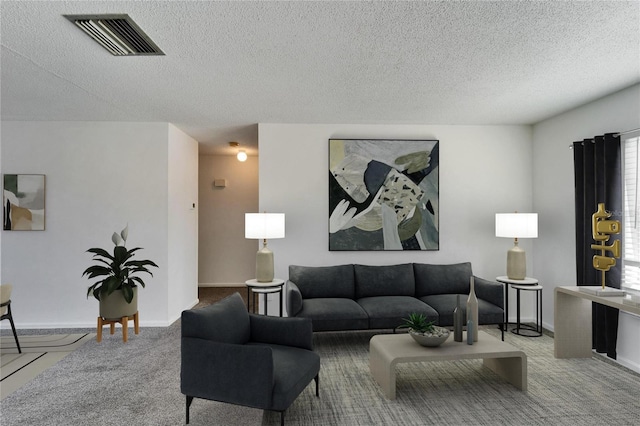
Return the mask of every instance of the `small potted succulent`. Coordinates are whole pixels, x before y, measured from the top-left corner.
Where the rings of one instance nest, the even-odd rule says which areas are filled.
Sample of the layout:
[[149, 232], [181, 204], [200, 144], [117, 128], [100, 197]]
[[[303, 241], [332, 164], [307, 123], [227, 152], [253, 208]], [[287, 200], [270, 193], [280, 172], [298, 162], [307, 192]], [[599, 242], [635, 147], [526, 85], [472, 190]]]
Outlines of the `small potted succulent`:
[[403, 319], [403, 324], [397, 328], [408, 328], [411, 336], [416, 342], [423, 346], [430, 347], [435, 347], [440, 345], [448, 339], [450, 332], [447, 328], [441, 327], [434, 325], [434, 321], [427, 321], [425, 314], [411, 313], [408, 318]]
[[146, 273], [153, 276], [147, 267], [158, 267], [152, 260], [133, 260], [136, 251], [140, 250], [140, 247], [127, 250], [125, 246], [128, 233], [128, 225], [119, 234], [114, 232], [111, 239], [115, 245], [112, 254], [102, 248], [91, 248], [86, 252], [93, 253], [93, 258], [98, 264], [88, 267], [82, 274], [90, 279], [99, 278], [99, 280], [88, 287], [87, 296], [93, 295], [100, 303], [100, 317], [107, 319], [118, 319], [125, 316], [130, 316], [137, 312], [137, 285], [145, 287], [144, 280], [135, 274]]

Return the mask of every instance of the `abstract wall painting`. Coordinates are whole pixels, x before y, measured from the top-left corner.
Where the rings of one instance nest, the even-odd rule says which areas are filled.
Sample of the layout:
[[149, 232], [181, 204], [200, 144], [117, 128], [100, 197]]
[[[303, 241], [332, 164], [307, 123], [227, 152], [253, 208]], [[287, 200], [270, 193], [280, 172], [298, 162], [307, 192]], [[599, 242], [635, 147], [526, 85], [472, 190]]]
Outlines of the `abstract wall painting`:
[[439, 140], [329, 139], [329, 251], [336, 251], [439, 250]]
[[3, 230], [45, 230], [45, 175], [37, 174], [4, 174], [3, 179]]

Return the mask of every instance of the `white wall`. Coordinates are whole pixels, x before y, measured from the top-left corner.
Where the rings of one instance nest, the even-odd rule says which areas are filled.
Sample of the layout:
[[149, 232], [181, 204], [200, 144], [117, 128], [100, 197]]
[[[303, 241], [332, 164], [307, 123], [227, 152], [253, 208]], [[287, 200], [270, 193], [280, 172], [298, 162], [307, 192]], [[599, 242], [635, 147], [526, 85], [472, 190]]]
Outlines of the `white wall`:
[[[474, 274], [490, 279], [505, 274], [507, 250], [514, 244], [510, 239], [495, 238], [495, 212], [530, 211], [532, 197], [531, 126], [438, 126], [416, 125], [312, 125], [259, 124], [260, 168], [259, 202], [261, 211], [284, 212], [286, 216], [286, 238], [269, 241], [269, 247], [274, 251], [276, 276], [287, 280], [289, 264], [310, 265], [329, 265], [349, 263], [375, 264], [390, 264], [408, 262], [441, 263], [472, 262]], [[422, 139], [438, 139], [440, 143], [440, 251], [374, 252], [328, 252], [328, 142], [329, 138]], [[530, 252], [527, 258], [530, 265], [533, 259], [530, 241], [523, 240], [520, 246]], [[525, 311], [523, 317], [532, 316]]]
[[[632, 130], [640, 127], [640, 84], [536, 124], [533, 129], [533, 202], [534, 208], [539, 214], [539, 238], [534, 241], [534, 273], [544, 287], [543, 314], [545, 328], [553, 329], [553, 298], [555, 286], [576, 285], [575, 250], [573, 152], [568, 148], [572, 142], [610, 132]], [[640, 318], [623, 313], [620, 317], [618, 352], [618, 361], [640, 372]]]
[[[255, 262], [258, 245], [257, 240], [247, 240], [244, 236], [244, 214], [248, 212], [258, 212], [258, 158], [251, 156], [244, 162], [239, 162], [235, 156], [201, 155], [199, 159], [200, 163], [199, 192], [200, 211], [199, 226], [199, 252], [198, 277], [200, 286], [225, 286], [244, 285], [245, 281], [255, 277]], [[226, 187], [213, 187], [214, 179], [226, 179]]]
[[178, 319], [183, 309], [194, 306], [198, 302], [197, 285], [198, 253], [198, 143], [173, 125], [168, 126], [168, 172], [169, 176], [168, 197], [168, 254], [169, 258], [168, 273], [169, 277], [168, 298], [168, 318], [170, 323]]
[[[3, 231], [1, 281], [14, 284], [13, 304], [15, 320], [19, 328], [94, 327], [98, 308], [96, 299], [86, 299], [87, 278], [80, 275], [91, 263], [91, 256], [85, 251], [91, 247], [112, 248], [111, 234], [129, 225], [128, 247], [141, 246], [140, 258], [154, 260], [159, 266], [139, 296], [140, 322], [146, 326], [168, 325], [176, 310], [176, 306], [169, 307], [170, 259], [180, 248], [174, 247], [169, 252], [169, 127], [167, 123], [51, 122], [3, 122], [1, 131], [2, 153], [2, 169], [4, 173], [42, 173], [46, 175], [46, 231], [18, 232]], [[172, 152], [178, 151], [173, 144], [179, 144], [178, 139], [172, 135]], [[197, 170], [197, 153], [193, 162]], [[174, 174], [171, 186], [178, 178]]]

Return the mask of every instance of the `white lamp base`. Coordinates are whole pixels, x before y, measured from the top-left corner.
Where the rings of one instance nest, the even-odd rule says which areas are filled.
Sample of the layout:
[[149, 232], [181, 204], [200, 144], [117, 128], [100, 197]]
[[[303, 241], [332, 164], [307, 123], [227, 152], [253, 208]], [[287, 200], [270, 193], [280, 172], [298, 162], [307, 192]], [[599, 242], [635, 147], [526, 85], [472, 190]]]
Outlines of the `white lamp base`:
[[526, 275], [526, 260], [525, 251], [519, 248], [516, 241], [514, 246], [508, 251], [507, 260], [507, 275], [509, 279], [517, 280], [521, 280], [525, 279]]
[[257, 252], [256, 259], [256, 278], [258, 282], [269, 282], [273, 281], [274, 275], [274, 259], [273, 252], [265, 245], [262, 249]]

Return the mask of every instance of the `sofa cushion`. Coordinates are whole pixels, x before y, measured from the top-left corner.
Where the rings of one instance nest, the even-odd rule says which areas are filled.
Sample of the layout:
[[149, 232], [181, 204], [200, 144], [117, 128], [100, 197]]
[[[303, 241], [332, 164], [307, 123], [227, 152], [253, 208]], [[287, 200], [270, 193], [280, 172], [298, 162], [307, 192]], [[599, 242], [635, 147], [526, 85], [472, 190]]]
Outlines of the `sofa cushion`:
[[397, 265], [381, 266], [354, 265], [355, 281], [355, 293], [357, 299], [368, 297], [385, 296], [414, 296], [415, 292], [414, 272], [412, 264], [401, 264]]
[[413, 264], [415, 276], [415, 284], [416, 288], [415, 293], [416, 297], [438, 294], [468, 294], [470, 286], [470, 277], [472, 276], [471, 263], [467, 262], [464, 263], [440, 265], [434, 264], [423, 264], [417, 263]]
[[296, 398], [318, 374], [320, 367], [320, 357], [313, 351], [292, 347], [273, 344], [265, 344], [249, 343], [249, 345], [267, 346], [272, 349], [274, 379], [272, 401], [269, 409], [279, 411], [286, 410]]
[[[439, 325], [444, 326], [453, 326], [453, 314], [456, 304], [456, 294], [441, 294], [437, 295], [425, 296], [419, 298], [438, 312], [439, 318]], [[504, 310], [500, 307], [481, 299], [478, 299], [478, 321], [480, 325], [485, 324], [501, 324], [504, 320]], [[463, 312], [463, 317], [466, 324], [466, 307], [468, 294], [460, 294], [460, 306]]]
[[237, 292], [216, 303], [199, 309], [186, 310], [182, 312], [182, 323], [181, 325], [183, 337], [192, 337], [219, 342], [238, 344], [244, 344], [248, 342], [250, 337], [250, 323], [249, 314], [241, 296]]
[[297, 285], [303, 299], [320, 298], [324, 297], [335, 298], [346, 298], [355, 299], [355, 291], [353, 265], [344, 265], [321, 267], [311, 267], [305, 266], [289, 265], [289, 280]]
[[304, 299], [302, 310], [295, 316], [308, 318], [312, 319], [313, 327], [313, 331], [361, 330], [367, 329], [369, 324], [367, 314], [360, 305], [353, 300], [345, 298], [317, 298], [315, 299]]
[[423, 302], [411, 296], [382, 296], [378, 297], [366, 297], [357, 300], [358, 304], [364, 309], [369, 317], [369, 329], [388, 328], [394, 328], [403, 324], [403, 319], [408, 318], [411, 313], [420, 313], [425, 315], [428, 321], [434, 321], [438, 324], [438, 314], [434, 309]]

